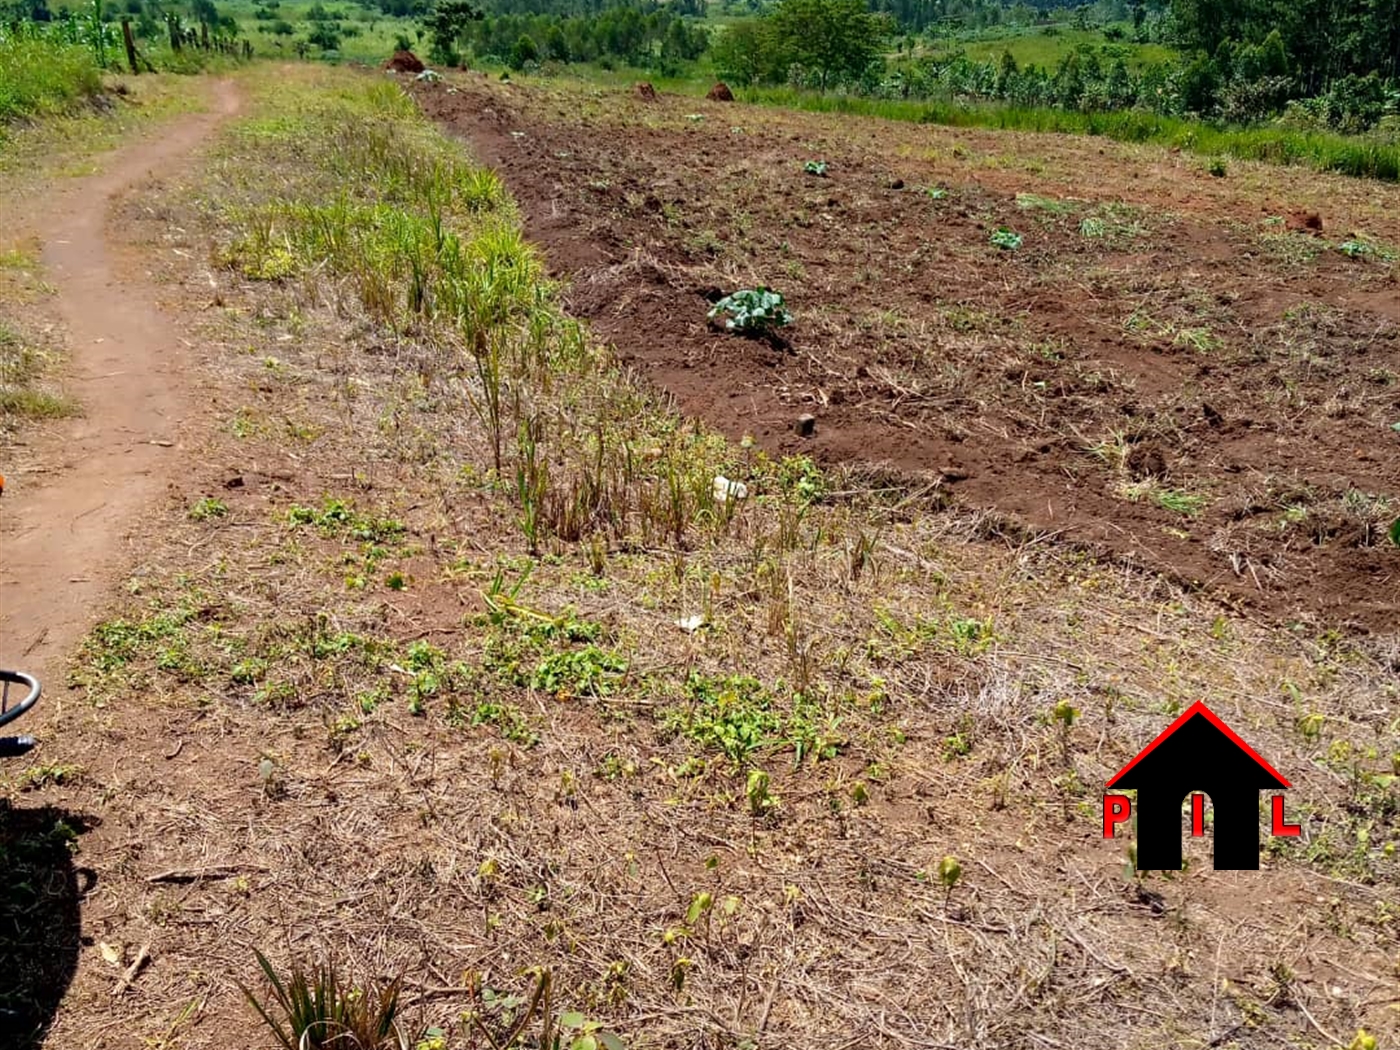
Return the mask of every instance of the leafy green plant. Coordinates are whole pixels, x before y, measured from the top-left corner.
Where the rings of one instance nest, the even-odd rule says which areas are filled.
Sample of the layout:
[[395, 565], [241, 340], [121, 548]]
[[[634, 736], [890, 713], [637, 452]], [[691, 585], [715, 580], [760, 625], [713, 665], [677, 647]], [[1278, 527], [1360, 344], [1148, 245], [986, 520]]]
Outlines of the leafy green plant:
[[949, 191], [941, 187], [929, 187], [924, 191], [928, 197], [934, 200], [941, 200], [946, 199], [949, 195]]
[[472, 725], [491, 725], [496, 727], [504, 738], [527, 748], [532, 747], [539, 743], [540, 737], [524, 714], [517, 708], [509, 704], [489, 702], [482, 702], [477, 705], [471, 719]]
[[627, 662], [622, 657], [593, 645], [589, 645], [582, 649], [550, 654], [538, 665], [532, 677], [532, 686], [559, 696], [607, 696], [611, 685], [627, 672]]
[[1208, 162], [1207, 170], [1210, 175], [1217, 178], [1222, 178], [1226, 176], [1227, 172], [1227, 167], [1223, 158], [1219, 157], [1214, 157]]
[[991, 244], [1006, 251], [1014, 251], [1019, 249], [1023, 242], [1023, 236], [1005, 227], [1000, 227], [991, 233], [989, 240]]
[[779, 713], [773, 710], [771, 695], [756, 678], [739, 675], [722, 678], [711, 678], [692, 672], [685, 689], [694, 705], [688, 710], [673, 710], [663, 715], [663, 725], [703, 745], [716, 748], [737, 765], [743, 764], [758, 750], [781, 739], [783, 721]]
[[327, 963], [310, 972], [299, 962], [294, 963], [285, 982], [263, 954], [255, 951], [256, 958], [270, 986], [270, 996], [262, 1000], [240, 983], [241, 991], [285, 1050], [344, 1050], [347, 1046], [360, 1050], [408, 1050], [409, 1042], [397, 1020], [401, 982], [395, 981], [380, 989], [363, 989], [344, 986], [333, 964]]
[[1388, 530], [1388, 537], [1395, 546], [1400, 547], [1400, 518], [1396, 518]]
[[957, 858], [951, 855], [946, 855], [939, 862], [936, 869], [936, 874], [940, 883], [945, 888], [945, 906], [953, 890], [961, 878], [963, 869]]
[[189, 518], [193, 521], [199, 522], [214, 518], [221, 518], [227, 516], [229, 509], [223, 501], [212, 497], [205, 497], [196, 502], [189, 512]]
[[825, 161], [813, 161], [809, 160], [804, 165], [804, 173], [820, 177], [825, 177], [829, 168]]
[[717, 301], [706, 315], [712, 320], [724, 317], [723, 326], [727, 331], [756, 335], [770, 335], [778, 328], [790, 325], [793, 317], [787, 309], [782, 295], [763, 286], [757, 288], [737, 291]]
[[746, 782], [745, 794], [751, 815], [757, 817], [765, 815], [777, 806], [779, 800], [771, 793], [769, 773], [760, 769], [754, 769], [749, 772]]

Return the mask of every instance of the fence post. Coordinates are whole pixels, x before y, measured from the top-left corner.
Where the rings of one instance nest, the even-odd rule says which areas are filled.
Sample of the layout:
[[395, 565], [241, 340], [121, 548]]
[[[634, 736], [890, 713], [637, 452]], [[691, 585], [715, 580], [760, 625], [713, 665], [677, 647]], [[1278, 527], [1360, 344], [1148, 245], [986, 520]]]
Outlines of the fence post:
[[123, 38], [129, 66], [133, 75], [139, 75], [139, 69], [134, 41], [129, 17], [124, 16], [121, 20]]

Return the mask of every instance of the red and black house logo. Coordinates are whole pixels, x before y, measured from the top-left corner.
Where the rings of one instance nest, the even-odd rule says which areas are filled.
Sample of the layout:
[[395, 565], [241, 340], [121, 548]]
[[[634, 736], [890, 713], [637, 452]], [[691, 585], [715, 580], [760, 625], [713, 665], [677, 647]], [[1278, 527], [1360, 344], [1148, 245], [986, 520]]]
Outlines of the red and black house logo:
[[[1258, 870], [1260, 846], [1259, 792], [1289, 788], [1290, 783], [1201, 702], [1196, 702], [1106, 783], [1108, 789], [1135, 789], [1137, 793], [1137, 867], [1142, 870], [1179, 870], [1182, 865], [1182, 803], [1190, 794], [1193, 838], [1205, 835], [1204, 800], [1208, 795], [1213, 807], [1213, 861], [1215, 870]], [[1114, 828], [1132, 816], [1129, 796], [1112, 792], [1104, 795], [1103, 837], [1114, 838]], [[1283, 795], [1275, 794], [1271, 802], [1272, 834], [1285, 836], [1300, 835], [1301, 827], [1284, 823]]]

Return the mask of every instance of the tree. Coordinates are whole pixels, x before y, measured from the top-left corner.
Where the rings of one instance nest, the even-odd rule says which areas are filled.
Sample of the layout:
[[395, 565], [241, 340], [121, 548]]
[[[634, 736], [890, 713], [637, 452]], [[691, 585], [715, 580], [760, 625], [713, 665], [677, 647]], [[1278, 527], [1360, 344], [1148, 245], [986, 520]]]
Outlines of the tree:
[[770, 25], [776, 47], [786, 66], [797, 64], [815, 73], [821, 90], [842, 79], [856, 79], [880, 58], [888, 33], [888, 23], [884, 18], [869, 13], [863, 0], [782, 0], [770, 18]]
[[451, 66], [460, 65], [460, 57], [456, 45], [470, 23], [484, 18], [482, 12], [469, 0], [439, 0], [425, 20], [432, 35], [429, 52], [432, 61]]
[[527, 34], [522, 34], [516, 42], [512, 50], [510, 66], [517, 71], [522, 69], [528, 64], [537, 62], [539, 57], [538, 48], [533, 39]]
[[544, 39], [544, 52], [547, 59], [568, 63], [570, 59], [570, 52], [567, 40], [560, 25], [556, 23], [549, 28]]
[[772, 39], [771, 26], [756, 20], [747, 20], [732, 23], [721, 32], [711, 48], [711, 58], [717, 72], [726, 80], [745, 85], [777, 78], [777, 58]]

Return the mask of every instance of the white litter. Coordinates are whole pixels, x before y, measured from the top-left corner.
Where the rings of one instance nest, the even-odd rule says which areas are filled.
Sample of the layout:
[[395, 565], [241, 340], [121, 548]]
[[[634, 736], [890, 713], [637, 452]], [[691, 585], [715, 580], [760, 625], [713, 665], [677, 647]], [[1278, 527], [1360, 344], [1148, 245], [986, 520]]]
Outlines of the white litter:
[[748, 497], [748, 488], [743, 482], [730, 480], [722, 475], [718, 475], [714, 478], [713, 487], [714, 498], [716, 502], [723, 503], [730, 499], [742, 500]]
[[687, 632], [694, 632], [704, 625], [706, 621], [704, 615], [700, 614], [695, 614], [675, 621], [676, 626]]

